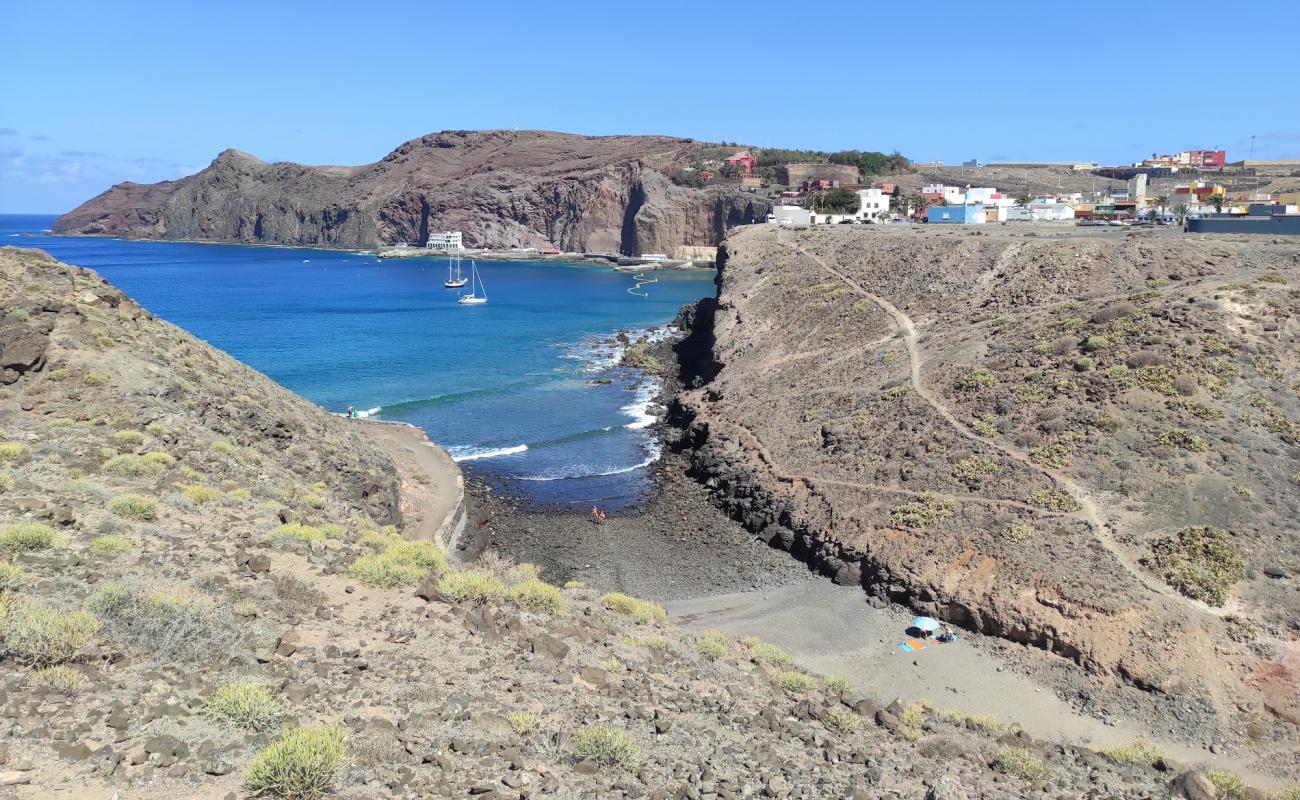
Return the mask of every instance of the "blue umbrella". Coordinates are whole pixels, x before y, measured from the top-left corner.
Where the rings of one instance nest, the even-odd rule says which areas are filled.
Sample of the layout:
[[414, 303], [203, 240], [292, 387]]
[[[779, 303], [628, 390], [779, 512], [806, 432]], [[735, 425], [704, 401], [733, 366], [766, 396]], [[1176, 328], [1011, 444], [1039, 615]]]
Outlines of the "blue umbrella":
[[941, 623], [933, 618], [926, 616], [918, 616], [911, 619], [910, 627], [926, 632], [931, 632], [937, 630], [941, 627]]

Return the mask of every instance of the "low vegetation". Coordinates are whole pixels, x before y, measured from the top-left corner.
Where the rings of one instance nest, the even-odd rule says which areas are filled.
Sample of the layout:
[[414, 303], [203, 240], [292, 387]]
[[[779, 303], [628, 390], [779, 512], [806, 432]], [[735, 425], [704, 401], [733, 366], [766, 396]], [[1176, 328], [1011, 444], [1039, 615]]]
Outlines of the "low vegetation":
[[254, 795], [266, 795], [294, 800], [312, 800], [326, 795], [333, 788], [346, 757], [346, 733], [343, 728], [330, 726], [299, 726], [283, 732], [255, 755], [245, 773], [245, 785], [248, 792]]
[[931, 494], [927, 494], [917, 499], [898, 506], [893, 509], [891, 517], [895, 525], [917, 529], [925, 528], [937, 521], [951, 516], [955, 513], [957, 506], [956, 502]]
[[996, 770], [1005, 774], [1016, 776], [1028, 781], [1035, 782], [1044, 781], [1051, 777], [1051, 770], [1038, 755], [1027, 749], [1008, 746], [1003, 746], [997, 751], [991, 766]]
[[363, 554], [348, 567], [348, 575], [369, 586], [388, 589], [406, 586], [417, 586], [431, 571], [439, 575], [447, 570], [446, 558], [432, 542], [402, 540], [395, 534], [370, 532], [363, 535], [362, 540], [372, 547], [383, 548], [378, 552]]
[[627, 733], [608, 725], [591, 725], [576, 731], [572, 737], [575, 754], [581, 759], [594, 762], [601, 765], [630, 770], [634, 769], [640, 761], [640, 748], [636, 741]]
[[1146, 766], [1154, 765], [1162, 756], [1158, 748], [1148, 741], [1139, 739], [1127, 745], [1104, 748], [1098, 751], [1116, 764], [1140, 764]]
[[250, 682], [241, 681], [221, 685], [204, 703], [204, 715], [219, 724], [256, 731], [268, 730], [275, 726], [283, 715], [282, 709], [270, 691], [264, 686]]
[[1032, 492], [1026, 497], [1026, 503], [1043, 509], [1060, 512], [1073, 512], [1080, 508], [1078, 501], [1069, 493], [1064, 491], [1043, 489]]
[[38, 667], [52, 666], [70, 660], [99, 630], [100, 625], [93, 615], [84, 611], [65, 612], [52, 608], [13, 592], [0, 596], [0, 652], [23, 664]]
[[797, 670], [785, 670], [778, 673], [776, 677], [777, 684], [784, 690], [793, 694], [803, 694], [813, 691], [818, 688], [818, 681], [813, 677]]
[[1203, 601], [1214, 606], [1224, 606], [1232, 586], [1245, 577], [1243, 558], [1225, 531], [1206, 526], [1187, 527], [1171, 537], [1159, 541], [1154, 544], [1149, 562], [1166, 583], [1187, 597]]
[[102, 623], [105, 635], [142, 652], [151, 653], [163, 661], [199, 662], [219, 656], [229, 657], [242, 642], [249, 627], [237, 618], [232, 610], [224, 606], [205, 603], [163, 590], [120, 582], [110, 582], [99, 589], [89, 600], [88, 607]]
[[507, 591], [507, 598], [518, 606], [530, 611], [554, 614], [563, 614], [566, 610], [566, 605], [563, 594], [560, 589], [537, 578], [529, 578], [513, 585]]
[[13, 552], [32, 552], [44, 550], [53, 546], [58, 539], [54, 530], [43, 523], [18, 523], [7, 526], [0, 535], [0, 548]]
[[463, 603], [467, 602], [480, 603], [504, 597], [506, 592], [505, 585], [489, 570], [462, 570], [446, 572], [439, 580], [438, 589], [440, 594], [451, 601]]
[[17, 442], [0, 442], [0, 462], [12, 462], [17, 460], [23, 456], [26, 451], [26, 447], [22, 444]]
[[309, 543], [323, 541], [325, 537], [322, 531], [317, 527], [295, 522], [279, 525], [266, 536], [274, 543], [296, 542]]
[[154, 521], [158, 519], [159, 513], [158, 503], [154, 498], [132, 493], [128, 493], [113, 498], [109, 503], [109, 511], [119, 517], [140, 521]]
[[667, 612], [661, 605], [652, 601], [646, 601], [637, 599], [622, 593], [612, 592], [601, 596], [601, 603], [608, 609], [616, 613], [630, 617], [640, 623], [652, 622], [667, 623]]
[[757, 664], [782, 669], [791, 669], [793, 665], [793, 658], [783, 649], [754, 637], [747, 637], [741, 642], [746, 648], [751, 659]]
[[75, 695], [81, 691], [84, 683], [84, 675], [76, 669], [63, 664], [35, 669], [28, 673], [26, 680], [27, 685], [38, 688], [46, 689], [70, 696]]

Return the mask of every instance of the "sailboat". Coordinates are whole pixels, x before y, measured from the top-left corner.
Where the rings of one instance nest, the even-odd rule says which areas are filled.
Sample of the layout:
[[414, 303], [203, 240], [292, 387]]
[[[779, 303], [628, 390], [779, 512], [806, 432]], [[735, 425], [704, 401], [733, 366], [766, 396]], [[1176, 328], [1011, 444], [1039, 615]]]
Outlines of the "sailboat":
[[[486, 292], [479, 274], [477, 270], [476, 262], [471, 259], [471, 293], [462, 295], [458, 299], [458, 303], [468, 305], [485, 304], [487, 300]], [[482, 297], [477, 294], [479, 289], [483, 290]]]
[[452, 255], [449, 251], [448, 258], [448, 278], [444, 283], [444, 287], [449, 288], [458, 288], [462, 287], [467, 283], [467, 279], [462, 275], [459, 254], [455, 254], [455, 268], [453, 276], [452, 259]]

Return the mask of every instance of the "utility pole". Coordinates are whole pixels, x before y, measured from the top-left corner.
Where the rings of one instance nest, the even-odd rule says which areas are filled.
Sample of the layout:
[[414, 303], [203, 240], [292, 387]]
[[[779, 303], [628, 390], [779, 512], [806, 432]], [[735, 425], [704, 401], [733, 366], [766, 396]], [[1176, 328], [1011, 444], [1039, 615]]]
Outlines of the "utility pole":
[[1253, 156], [1256, 136], [1252, 134], [1250, 138], [1251, 142], [1249, 159], [1253, 161]]

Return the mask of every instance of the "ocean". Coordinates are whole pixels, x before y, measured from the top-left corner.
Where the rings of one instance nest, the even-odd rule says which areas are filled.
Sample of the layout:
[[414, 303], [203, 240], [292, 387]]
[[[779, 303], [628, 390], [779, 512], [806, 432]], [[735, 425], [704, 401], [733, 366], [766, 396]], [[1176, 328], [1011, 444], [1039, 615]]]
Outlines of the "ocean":
[[64, 262], [95, 269], [151, 311], [260, 370], [285, 387], [334, 412], [353, 407], [376, 418], [417, 424], [465, 467], [540, 506], [583, 508], [597, 503], [615, 510], [640, 501], [651, 486], [648, 467], [659, 455], [647, 407], [657, 387], [637, 371], [617, 366], [621, 350], [614, 337], [622, 329], [633, 338], [665, 327], [683, 305], [714, 294], [712, 271], [661, 271], [636, 295], [633, 276], [604, 267], [511, 261], [478, 263], [489, 301], [480, 307], [457, 304], [459, 290], [445, 289], [446, 260], [414, 259], [380, 261], [373, 256], [342, 251], [49, 236], [53, 216], [0, 215], [0, 243], [41, 248]]

